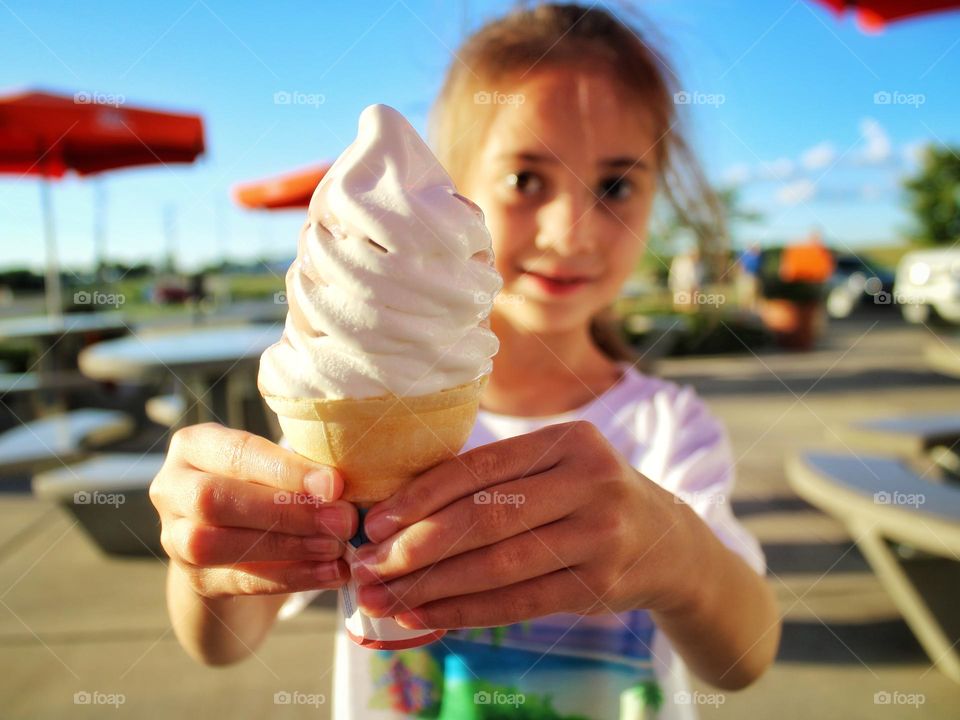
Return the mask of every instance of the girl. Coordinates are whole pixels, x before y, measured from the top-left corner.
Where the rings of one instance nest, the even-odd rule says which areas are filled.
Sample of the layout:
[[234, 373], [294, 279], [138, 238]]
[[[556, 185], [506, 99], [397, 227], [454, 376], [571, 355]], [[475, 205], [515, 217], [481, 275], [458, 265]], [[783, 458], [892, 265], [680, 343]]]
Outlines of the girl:
[[[642, 253], [653, 199], [659, 189], [686, 212], [696, 212], [700, 174], [676, 128], [670, 72], [641, 35], [603, 9], [548, 4], [509, 15], [480, 29], [457, 54], [435, 108], [432, 128], [438, 155], [462, 192], [484, 209], [504, 287], [490, 322], [501, 344], [466, 453], [423, 474], [404, 490], [369, 511], [364, 526], [371, 540], [350, 569], [340, 559], [342, 542], [357, 530], [357, 510], [339, 499], [342, 478], [262, 438], [210, 424], [188, 428], [174, 435], [166, 463], [150, 488], [163, 522], [163, 544], [171, 557], [167, 597], [177, 637], [194, 658], [211, 665], [235, 662], [259, 646], [278, 615], [290, 616], [322, 588], [340, 587], [349, 572], [363, 585], [359, 599], [368, 615], [393, 616], [406, 626], [452, 629], [433, 645], [404, 651], [370, 651], [350, 643], [341, 627], [336, 638], [335, 718], [680, 718], [694, 715], [685, 667], [719, 688], [736, 689], [752, 683], [774, 660], [780, 625], [758, 546], [729, 511], [734, 465], [726, 433], [692, 391], [641, 373], [628, 361], [603, 322], [608, 310]], [[275, 489], [318, 496], [318, 504], [276, 504]]]

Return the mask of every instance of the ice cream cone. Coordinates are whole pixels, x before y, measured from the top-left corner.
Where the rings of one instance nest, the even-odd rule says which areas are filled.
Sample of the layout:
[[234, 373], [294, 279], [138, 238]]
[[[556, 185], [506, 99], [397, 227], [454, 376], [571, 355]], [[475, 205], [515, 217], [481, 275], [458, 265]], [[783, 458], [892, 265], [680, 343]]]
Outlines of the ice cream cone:
[[475, 422], [481, 390], [486, 381], [486, 375], [470, 383], [427, 395], [404, 397], [391, 394], [372, 398], [323, 400], [281, 397], [263, 394], [268, 406], [276, 413], [285, 437], [294, 451], [314, 461], [336, 467], [343, 477], [345, 486], [342, 498], [365, 508], [390, 496], [411, 479], [444, 460], [455, 456], [466, 441]]
[[[492, 241], [478, 206], [458, 193], [451, 178], [405, 117], [389, 106], [371, 105], [361, 113], [356, 140], [345, 149], [315, 190], [285, 282], [289, 304], [283, 337], [263, 353], [258, 376], [258, 389], [277, 416], [289, 447], [310, 460], [337, 468], [345, 483], [341, 498], [359, 507], [359, 532], [345, 544], [343, 560], [350, 564], [367, 537], [362, 524], [366, 509], [391, 496], [417, 476], [461, 451], [476, 421], [480, 394], [500, 342], [488, 326], [494, 299], [504, 284], [493, 263]], [[445, 630], [405, 629], [392, 618], [370, 618], [359, 611], [357, 583], [351, 577], [340, 588], [346, 631], [355, 642], [369, 648], [398, 649], [425, 644], [442, 636]], [[411, 369], [425, 369], [411, 383]]]
[[[487, 379], [483, 376], [475, 381], [432, 394], [408, 397], [388, 395], [364, 399], [340, 399], [326, 400], [287, 398], [263, 394], [268, 406], [276, 413], [285, 437], [294, 451], [315, 461], [336, 467], [345, 480], [343, 498], [364, 509], [390, 496], [416, 476], [444, 460], [455, 456], [468, 438], [476, 419], [480, 392]], [[340, 589], [347, 633], [355, 643], [368, 648], [400, 650], [426, 644], [444, 636], [444, 630], [409, 630], [401, 627], [391, 618], [369, 618], [359, 611], [356, 584], [352, 579]], [[354, 557], [355, 549], [367, 539], [361, 530], [346, 546], [344, 558], [349, 563]]]

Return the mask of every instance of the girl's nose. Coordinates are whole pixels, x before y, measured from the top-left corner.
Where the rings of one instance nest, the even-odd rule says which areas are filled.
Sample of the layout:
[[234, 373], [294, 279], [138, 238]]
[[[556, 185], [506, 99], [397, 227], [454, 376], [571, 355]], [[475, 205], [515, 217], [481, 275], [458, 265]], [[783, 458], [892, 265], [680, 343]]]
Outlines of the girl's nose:
[[538, 229], [536, 247], [541, 250], [551, 249], [559, 255], [574, 255], [588, 250], [590, 245], [589, 222], [589, 214], [590, 206], [580, 193], [572, 192], [563, 192], [555, 195], [550, 202], [541, 206], [537, 214]]

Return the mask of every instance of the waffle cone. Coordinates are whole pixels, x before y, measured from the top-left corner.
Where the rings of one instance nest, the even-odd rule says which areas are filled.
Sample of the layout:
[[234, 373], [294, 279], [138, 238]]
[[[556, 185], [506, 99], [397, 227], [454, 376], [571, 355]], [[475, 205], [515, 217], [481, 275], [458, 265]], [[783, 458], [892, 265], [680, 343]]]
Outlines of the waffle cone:
[[483, 377], [476, 381], [427, 395], [402, 397], [393, 394], [373, 398], [324, 400], [282, 397], [264, 394], [267, 405], [276, 413], [285, 437], [294, 451], [314, 461], [336, 467], [343, 477], [345, 485], [342, 499], [367, 507], [390, 496], [417, 475], [439, 463], [456, 455], [468, 438], [476, 419], [480, 392], [487, 379]]

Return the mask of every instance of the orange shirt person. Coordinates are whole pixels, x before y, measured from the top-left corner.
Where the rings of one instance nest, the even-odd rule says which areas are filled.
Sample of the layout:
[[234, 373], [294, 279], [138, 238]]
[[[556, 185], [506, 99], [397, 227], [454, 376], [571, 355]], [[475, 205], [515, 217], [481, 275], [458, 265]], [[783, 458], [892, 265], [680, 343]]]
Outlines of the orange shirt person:
[[782, 282], [797, 282], [824, 283], [831, 277], [835, 269], [835, 260], [831, 252], [823, 245], [821, 233], [814, 231], [809, 237], [806, 242], [786, 247], [783, 251], [779, 273]]

